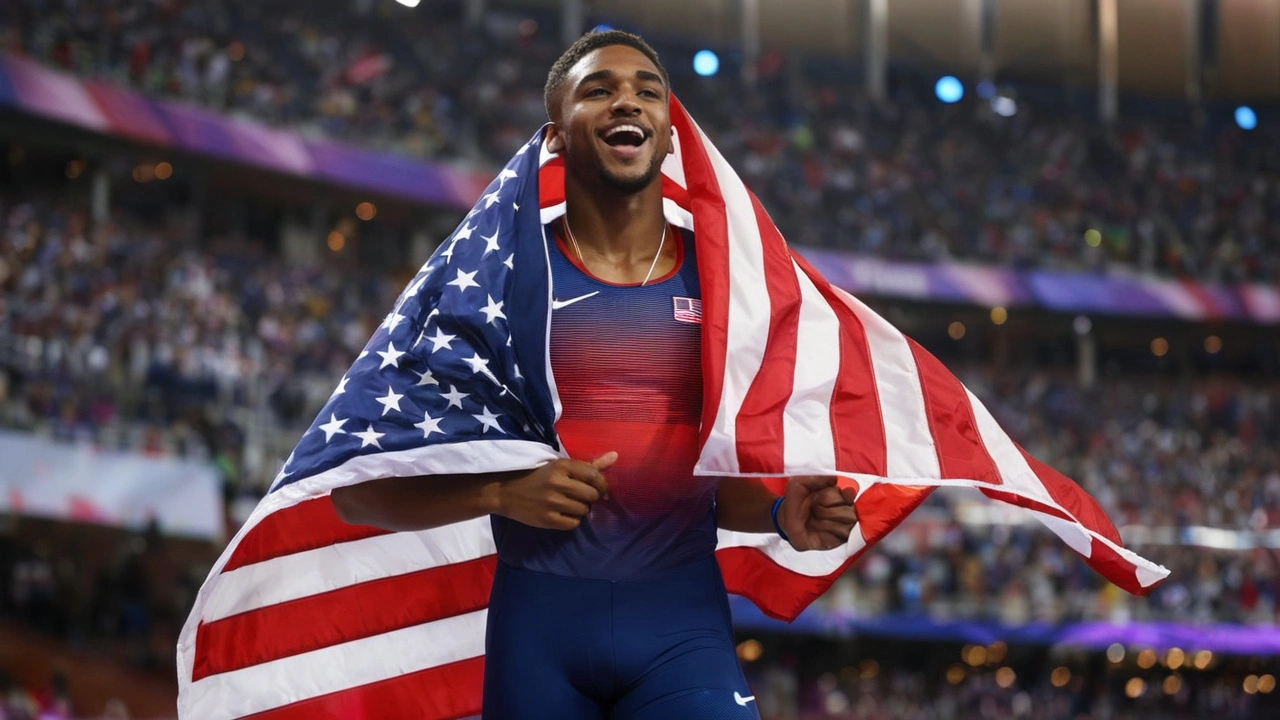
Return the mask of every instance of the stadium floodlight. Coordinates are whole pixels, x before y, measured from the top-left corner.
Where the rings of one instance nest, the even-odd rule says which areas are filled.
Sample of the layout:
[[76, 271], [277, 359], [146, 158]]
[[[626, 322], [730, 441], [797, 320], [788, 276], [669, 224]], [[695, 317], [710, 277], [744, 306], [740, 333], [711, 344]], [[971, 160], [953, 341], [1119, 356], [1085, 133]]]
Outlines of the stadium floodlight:
[[1242, 129], [1247, 131], [1255, 129], [1257, 125], [1257, 116], [1254, 110], [1248, 106], [1240, 106], [1235, 111], [1234, 115], [1237, 125]]
[[699, 51], [694, 55], [693, 62], [693, 68], [698, 75], [705, 77], [710, 77], [717, 74], [720, 66], [720, 61], [717, 54], [710, 50], [704, 49]]
[[603, 23], [598, 24], [592, 28], [591, 32], [605, 32], [610, 31], [616, 29], [611, 25]]
[[949, 104], [957, 102], [963, 98], [964, 94], [964, 87], [960, 80], [953, 76], [949, 75], [940, 78], [935, 85], [935, 92], [938, 99], [943, 102]]
[[396, 0], [401, 4], [411, 8], [418, 6], [421, 0]]

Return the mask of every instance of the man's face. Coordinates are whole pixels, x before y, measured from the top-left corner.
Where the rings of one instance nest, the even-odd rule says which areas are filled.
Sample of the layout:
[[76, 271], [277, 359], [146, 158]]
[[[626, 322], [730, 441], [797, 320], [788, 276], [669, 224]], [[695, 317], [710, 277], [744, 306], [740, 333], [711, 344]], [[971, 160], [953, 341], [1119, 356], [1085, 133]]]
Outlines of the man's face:
[[555, 125], [548, 148], [564, 155], [567, 168], [597, 175], [606, 186], [623, 193], [634, 193], [644, 189], [658, 178], [663, 160], [672, 150], [668, 90], [656, 66], [641, 52], [624, 44], [601, 48], [584, 57], [571, 71], [560, 91], [560, 117], [553, 119]]

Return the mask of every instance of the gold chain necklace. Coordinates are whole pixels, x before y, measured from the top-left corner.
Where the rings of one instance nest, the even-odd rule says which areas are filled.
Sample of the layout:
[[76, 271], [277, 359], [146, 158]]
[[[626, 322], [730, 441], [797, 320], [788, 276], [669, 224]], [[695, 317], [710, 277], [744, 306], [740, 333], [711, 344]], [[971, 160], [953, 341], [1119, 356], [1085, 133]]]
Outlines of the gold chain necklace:
[[[667, 224], [664, 220], [664, 226], [659, 245], [649, 269], [644, 279], [640, 285], [643, 286], [647, 285], [656, 267], [656, 265], [665, 244], [665, 239], [667, 235]], [[585, 259], [582, 254], [578, 242], [575, 238], [566, 216], [564, 220], [564, 225], [570, 240], [581, 263], [585, 266]]]

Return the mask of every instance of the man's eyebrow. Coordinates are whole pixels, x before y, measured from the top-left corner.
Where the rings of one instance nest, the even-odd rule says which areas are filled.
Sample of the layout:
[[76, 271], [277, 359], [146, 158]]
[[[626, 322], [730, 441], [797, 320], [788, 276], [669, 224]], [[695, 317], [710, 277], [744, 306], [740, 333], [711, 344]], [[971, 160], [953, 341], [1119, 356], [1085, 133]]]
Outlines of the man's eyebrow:
[[[580, 86], [597, 80], [611, 79], [617, 75], [613, 70], [607, 69], [603, 69], [587, 74], [581, 79], [578, 84]], [[635, 75], [638, 79], [649, 82], [655, 82], [665, 87], [665, 83], [663, 79], [659, 74], [645, 70], [637, 70]]]

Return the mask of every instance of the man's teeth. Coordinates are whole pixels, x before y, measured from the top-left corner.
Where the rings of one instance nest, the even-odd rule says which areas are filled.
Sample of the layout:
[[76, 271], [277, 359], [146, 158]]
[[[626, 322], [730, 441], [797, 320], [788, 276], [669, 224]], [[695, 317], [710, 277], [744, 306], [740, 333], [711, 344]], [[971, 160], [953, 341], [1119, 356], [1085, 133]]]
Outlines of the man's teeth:
[[643, 138], [644, 136], [643, 130], [636, 126], [630, 125], [622, 125], [609, 130], [606, 135], [606, 138], [611, 137], [620, 132], [629, 132], [637, 134]]

